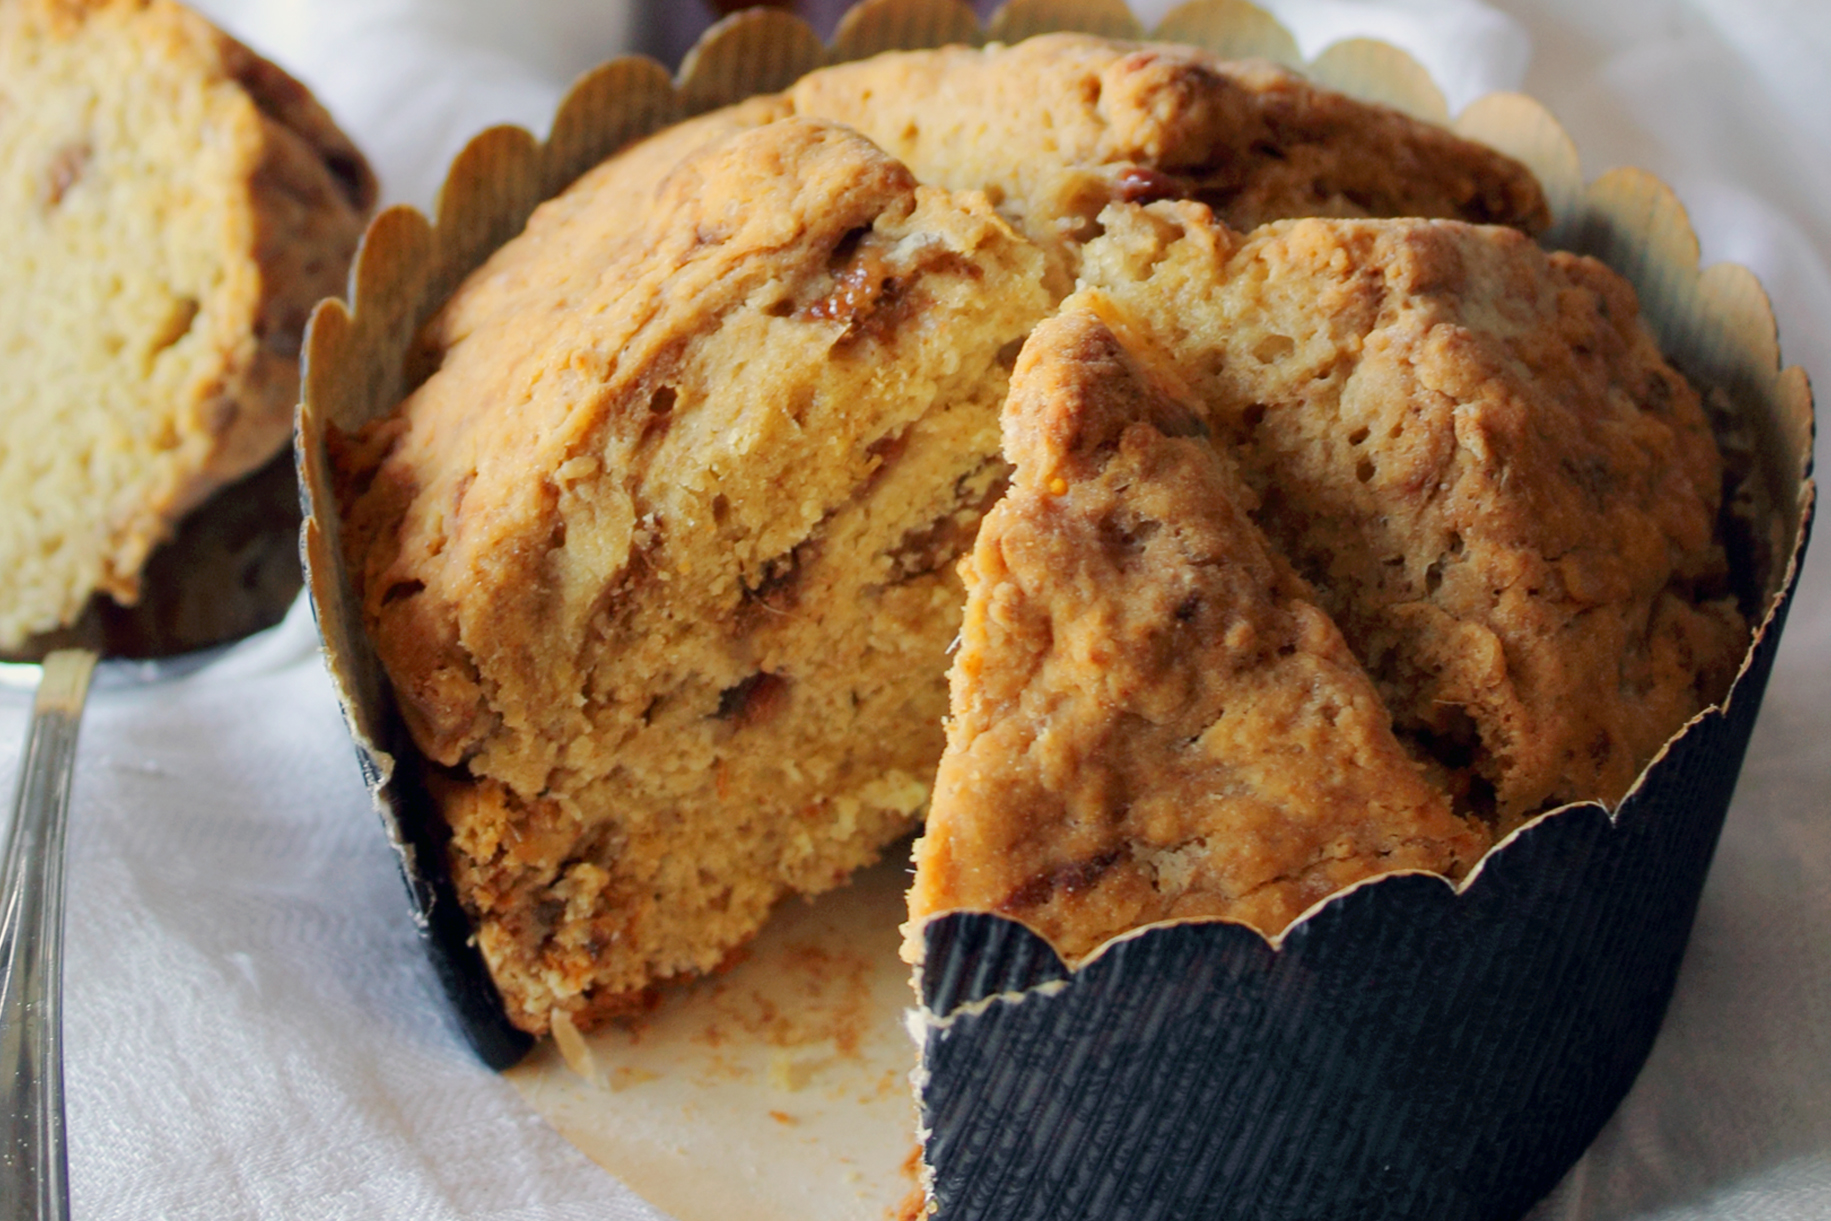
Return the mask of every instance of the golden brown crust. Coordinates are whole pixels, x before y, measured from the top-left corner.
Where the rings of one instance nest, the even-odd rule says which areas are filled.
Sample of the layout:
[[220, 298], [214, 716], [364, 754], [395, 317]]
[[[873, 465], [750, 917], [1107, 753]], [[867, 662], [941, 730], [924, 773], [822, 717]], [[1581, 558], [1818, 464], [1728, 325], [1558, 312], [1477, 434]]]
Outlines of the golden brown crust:
[[1399, 744], [1373, 686], [1305, 585], [1269, 548], [1248, 515], [1256, 503], [1166, 368], [1117, 336], [1109, 302], [1084, 292], [1032, 335], [1019, 361], [1002, 421], [1006, 455], [1016, 466], [1009, 493], [987, 516], [964, 566], [969, 602], [952, 678], [948, 739], [924, 836], [917, 844], [908, 952], [919, 954], [922, 921], [950, 911], [999, 911], [1041, 932], [1072, 964], [1116, 935], [1163, 919], [1227, 918], [1275, 935], [1316, 901], [1361, 878], [1401, 868], [1460, 874], [1487, 846], [1485, 833], [1460, 821]]
[[1228, 226], [1245, 231], [1272, 219], [1311, 216], [1419, 216], [1508, 224], [1533, 233], [1550, 222], [1543, 193], [1528, 169], [1491, 149], [1390, 109], [1312, 85], [1297, 74], [1260, 61], [1230, 62], [1193, 47], [1128, 43], [1077, 34], [1054, 34], [1013, 45], [891, 54], [810, 74], [789, 91], [796, 112], [852, 125], [911, 167], [919, 179], [955, 189], [985, 189], [1015, 225], [1074, 265], [1074, 246], [1098, 233], [1097, 215], [1108, 202], [1184, 198], [1206, 203]]
[[376, 184], [363, 159], [296, 82], [224, 36], [224, 60], [245, 86], [251, 81], [274, 93], [286, 81], [286, 94], [303, 97], [277, 112], [302, 127], [287, 126], [259, 99], [264, 151], [249, 181], [253, 227], [252, 253], [263, 291], [252, 325], [252, 340], [234, 389], [225, 393], [223, 413], [233, 424], [224, 430], [208, 466], [179, 505], [186, 507], [266, 460], [290, 434], [298, 393], [298, 362], [307, 320], [319, 300], [344, 294], [348, 270], [376, 195]]
[[319, 300], [344, 294], [350, 263], [378, 194], [378, 184], [364, 157], [303, 84], [226, 34], [212, 30], [222, 72], [241, 86], [260, 115], [262, 153], [248, 181], [254, 226], [252, 250], [263, 291], [253, 325], [254, 344], [235, 399], [235, 426], [227, 432], [194, 494], [199, 498], [264, 461], [276, 450], [275, 436], [289, 436], [298, 388], [298, 363], [306, 322]]
[[648, 225], [669, 176], [687, 158], [738, 133], [788, 116], [793, 111], [784, 98], [767, 94], [668, 127], [597, 165], [561, 194], [541, 204], [518, 239], [501, 247], [473, 274], [426, 328], [420, 340], [423, 350], [435, 360], [470, 333], [517, 312], [546, 310], [586, 289], [579, 278], [593, 264], [577, 265], [568, 252], [604, 249]]
[[339, 292], [374, 195], [374, 181], [358, 153], [301, 86], [189, 10], [167, 0], [13, 0], [0, 6], [0, 159], [6, 166], [9, 267], [29, 281], [13, 295], [31, 300], [31, 316], [0, 309], [0, 331], [14, 354], [3, 418], [19, 435], [0, 447], [0, 468], [27, 460], [50, 434], [109, 459], [47, 475], [20, 468], [0, 470], [5, 498], [25, 529], [7, 544], [6, 569], [15, 576], [0, 604], [0, 647], [74, 619], [97, 589], [125, 603], [136, 599], [141, 565], [189, 508], [271, 457], [290, 438], [303, 319], [319, 298]]
[[[380, 187], [364, 156], [305, 85], [268, 60], [221, 31], [215, 32], [224, 72], [236, 80], [265, 117], [308, 147], [314, 160], [319, 161], [350, 208], [363, 215], [375, 207]], [[304, 184], [314, 194], [323, 187], [314, 174], [312, 183]]]
[[1098, 232], [1097, 213], [1111, 200], [1190, 198], [1206, 203], [1230, 226], [1244, 230], [1268, 220], [1309, 215], [1450, 217], [1539, 231], [1550, 222], [1544, 195], [1526, 167], [1484, 146], [1382, 106], [1355, 100], [1267, 63], [1225, 61], [1198, 49], [1061, 34], [1030, 39], [1014, 47], [897, 52], [810, 73], [784, 94], [760, 96], [670, 127], [604, 163], [588, 175], [591, 187], [550, 200], [527, 237], [500, 250], [434, 327], [430, 339], [439, 351], [496, 311], [511, 308], [533, 278], [552, 286], [566, 243], [595, 243], [639, 224], [661, 181], [686, 156], [716, 139], [793, 114], [842, 124], [859, 131], [910, 168], [919, 181], [956, 190], [986, 190], [1002, 215], [1056, 256], [1058, 293], [1071, 287], [1076, 245]]
[[1726, 689], [1746, 643], [1746, 628], [1725, 592], [1726, 564], [1715, 534], [1722, 466], [1695, 391], [1661, 358], [1624, 280], [1593, 260], [1545, 252], [1512, 230], [1444, 222], [1286, 221], [1238, 238], [1186, 204], [1109, 209], [1106, 236], [1089, 247], [1085, 275], [1123, 301], [1185, 369], [1264, 503], [1258, 521], [1298, 567], [1374, 675], [1401, 729], [1466, 785], [1462, 800], [1495, 813], [1505, 827], [1553, 802], [1618, 799], [1672, 732]]

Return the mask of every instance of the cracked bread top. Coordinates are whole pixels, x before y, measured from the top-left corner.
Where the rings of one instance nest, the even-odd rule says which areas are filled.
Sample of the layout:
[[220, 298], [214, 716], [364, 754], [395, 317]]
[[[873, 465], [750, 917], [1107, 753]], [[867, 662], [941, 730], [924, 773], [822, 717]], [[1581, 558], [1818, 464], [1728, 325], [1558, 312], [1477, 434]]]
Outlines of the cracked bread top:
[[1054, 33], [1009, 46], [895, 52], [812, 72], [782, 94], [756, 97], [667, 128], [590, 171], [575, 189], [541, 205], [542, 220], [491, 258], [487, 271], [474, 277], [425, 338], [438, 350], [491, 314], [568, 275], [563, 249], [628, 232], [655, 203], [660, 182], [688, 153], [733, 133], [793, 115], [839, 123], [858, 131], [910, 168], [919, 181], [956, 190], [984, 190], [999, 213], [1052, 254], [1051, 289], [1061, 296], [1071, 289], [1079, 244], [1098, 233], [1097, 215], [1108, 202], [1187, 197], [1208, 204], [1225, 223], [1243, 231], [1271, 219], [1316, 215], [1447, 217], [1541, 231], [1550, 221], [1543, 193], [1527, 168], [1490, 148], [1384, 106], [1353, 99], [1267, 62], [1226, 61], [1196, 48]]
[[1263, 502], [1256, 519], [1309, 583], [1376, 679], [1402, 733], [1442, 766], [1462, 805], [1491, 815], [1503, 829], [1554, 803], [1619, 799], [1671, 733], [1726, 691], [1748, 641], [1717, 535], [1723, 465], [1697, 393], [1661, 356], [1624, 279], [1593, 259], [1545, 251], [1513, 229], [1422, 220], [1278, 222], [1241, 237], [1187, 203], [1109, 208], [1103, 237], [1088, 246], [1084, 271], [1171, 353]]
[[812, 73], [788, 90], [795, 111], [851, 125], [908, 165], [920, 180], [959, 189], [984, 189], [1014, 226], [1050, 248], [1071, 283], [1076, 246], [1099, 232], [1098, 214], [1107, 203], [1179, 198], [1204, 202], [1224, 223], [1243, 232], [1271, 220], [1307, 216], [1404, 216], [1452, 218], [1539, 231], [1550, 221], [1538, 182], [1524, 166], [1483, 145], [1397, 111], [1312, 84], [1294, 72], [1262, 61], [1228, 61], [1193, 47], [1122, 42], [1080, 34], [1050, 34], [1008, 46], [893, 53]]

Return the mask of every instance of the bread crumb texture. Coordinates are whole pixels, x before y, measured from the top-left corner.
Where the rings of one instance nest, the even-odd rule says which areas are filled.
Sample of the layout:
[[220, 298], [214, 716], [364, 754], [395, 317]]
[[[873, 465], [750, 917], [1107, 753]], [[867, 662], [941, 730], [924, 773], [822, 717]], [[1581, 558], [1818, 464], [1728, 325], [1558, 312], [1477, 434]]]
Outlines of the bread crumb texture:
[[[1527, 171], [1497, 153], [1263, 65], [1228, 64], [1189, 50], [1052, 35], [1009, 48], [898, 54], [814, 73], [790, 90], [671, 127], [589, 172], [470, 277], [418, 339], [428, 377], [391, 417], [332, 442], [362, 610], [452, 830], [450, 865], [512, 1019], [538, 1033], [562, 1010], [579, 1028], [651, 1004], [656, 986], [723, 963], [785, 895], [832, 888], [915, 825], [937, 782], [955, 821], [922, 844], [917, 916], [959, 905], [1015, 913], [1077, 953], [1136, 921], [1222, 913], [1273, 933], [1330, 890], [1384, 868], [1463, 872], [1497, 833], [1564, 794], [1616, 798], [1668, 733], [1725, 684], [1742, 639], [1714, 539], [1718, 459], [1692, 392], [1653, 351], [1626, 287], [1598, 265], [1537, 252], [1545, 201]], [[951, 760], [939, 783], [955, 639]], [[1020, 350], [1025, 391], [1006, 402]]]
[[376, 188], [364, 161], [302, 86], [186, 9], [164, 0], [4, 0], [0, 12], [0, 255], [11, 283], [0, 302], [0, 346], [7, 368], [0, 403], [0, 650], [74, 620], [94, 592], [132, 603], [145, 555], [209, 492], [258, 466], [287, 442], [296, 395], [298, 347], [307, 314], [318, 298], [339, 292]]

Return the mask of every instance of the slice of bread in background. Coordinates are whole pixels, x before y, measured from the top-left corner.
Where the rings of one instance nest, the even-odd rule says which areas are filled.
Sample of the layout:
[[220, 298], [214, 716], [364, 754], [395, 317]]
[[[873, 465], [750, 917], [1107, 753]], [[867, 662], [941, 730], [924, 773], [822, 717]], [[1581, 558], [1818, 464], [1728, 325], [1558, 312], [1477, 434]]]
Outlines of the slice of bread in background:
[[6, 372], [0, 394], [0, 650], [74, 621], [97, 591], [125, 604], [136, 600], [143, 562], [191, 507], [271, 457], [290, 438], [300, 339], [309, 311], [320, 298], [340, 293], [376, 189], [364, 160], [302, 86], [190, 11], [166, 0], [0, 0], [0, 346]]

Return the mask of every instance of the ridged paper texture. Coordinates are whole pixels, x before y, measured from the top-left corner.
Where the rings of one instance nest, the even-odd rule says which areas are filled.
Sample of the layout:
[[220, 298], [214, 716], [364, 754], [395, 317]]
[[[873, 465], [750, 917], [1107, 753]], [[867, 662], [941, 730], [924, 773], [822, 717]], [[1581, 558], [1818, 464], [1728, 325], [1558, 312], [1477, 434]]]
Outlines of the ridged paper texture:
[[[922, 1103], [940, 1218], [1505, 1217], [1520, 1215], [1574, 1160], [1631, 1082], [1659, 1025], [1771, 660], [1812, 515], [1812, 404], [1803, 373], [1780, 367], [1772, 311], [1752, 275], [1732, 265], [1699, 270], [1697, 239], [1673, 193], [1644, 171], [1618, 170], [1586, 185], [1570, 138], [1538, 102], [1508, 93], [1481, 99], [1451, 121], [1441, 92], [1403, 51], [1358, 39], [1332, 46], [1306, 67], [1290, 34], [1246, 0], [1194, 0], [1165, 17], [1160, 33], [1223, 53], [1287, 62], [1344, 91], [1443, 122], [1519, 158], [1541, 176], [1555, 216], [1546, 244], [1597, 256], [1631, 279], [1663, 348], [1700, 385], [1750, 452], [1761, 558], [1759, 630], [1726, 708], [1706, 711], [1666, 749], [1613, 819], [1599, 805], [1575, 806], [1528, 824], [1457, 889], [1437, 878], [1400, 874], [1360, 885], [1320, 907], [1273, 946], [1242, 926], [1187, 923], [1124, 937], [1072, 974], [1033, 933], [990, 915], [951, 915], [929, 924], [921, 983], [928, 1061]], [[308, 581], [345, 715], [457, 1010], [486, 1061], [506, 1065], [527, 1045], [503, 1020], [442, 870], [442, 835], [344, 573], [326, 437], [387, 415], [429, 370], [415, 366], [414, 336], [448, 294], [547, 199], [603, 157], [677, 119], [783, 86], [808, 69], [901, 47], [983, 43], [1065, 28], [1138, 37], [1137, 22], [1119, 0], [1014, 0], [983, 28], [958, 0], [866, 0], [844, 19], [831, 46], [781, 12], [745, 12], [711, 29], [674, 78], [647, 59], [621, 59], [585, 75], [562, 102], [545, 143], [514, 127], [483, 132], [456, 158], [432, 219], [394, 208], [374, 220], [352, 273], [352, 302], [321, 304], [308, 334], [299, 439]]]
[[1074, 31], [1122, 39], [1136, 39], [1144, 36], [1144, 30], [1123, 0], [1010, 0], [994, 14], [987, 28], [987, 40], [1009, 44], [1041, 34], [1062, 31]]
[[1705, 713], [1611, 818], [1600, 805], [1574, 806], [1530, 824], [1489, 857], [1459, 892], [1443, 879], [1407, 873], [1370, 881], [1334, 898], [1272, 945], [1244, 925], [1190, 922], [1119, 939], [1077, 970], [1066, 988], [1046, 986], [1069, 975], [1047, 943], [1010, 921], [983, 914], [949, 915], [926, 926], [924, 1119], [940, 1217], [1033, 1221], [1306, 1217], [1493, 1221], [1522, 1215], [1575, 1161], [1630, 1087], [1659, 1029], [1778, 639], [1778, 619], [1764, 635], [1726, 710]]
[[848, 11], [836, 30], [832, 54], [834, 62], [845, 62], [869, 57], [885, 51], [925, 49], [951, 45], [981, 45], [986, 36], [973, 10], [957, 0], [936, 0], [932, 3], [860, 4]]
[[1272, 16], [1246, 0], [1199, 0], [1179, 7], [1168, 13], [1153, 33], [1155, 38], [1202, 47], [1226, 58], [1237, 59], [1259, 58], [1298, 68], [1303, 67], [1304, 62], [1295, 38]]
[[1443, 124], [1449, 121], [1447, 102], [1424, 68], [1400, 49], [1374, 40], [1359, 38], [1341, 41], [1327, 48], [1306, 69], [1314, 79], [1353, 96], [1387, 105], [1425, 121]]

